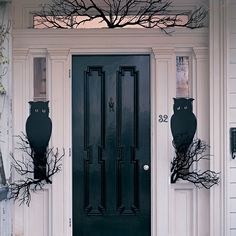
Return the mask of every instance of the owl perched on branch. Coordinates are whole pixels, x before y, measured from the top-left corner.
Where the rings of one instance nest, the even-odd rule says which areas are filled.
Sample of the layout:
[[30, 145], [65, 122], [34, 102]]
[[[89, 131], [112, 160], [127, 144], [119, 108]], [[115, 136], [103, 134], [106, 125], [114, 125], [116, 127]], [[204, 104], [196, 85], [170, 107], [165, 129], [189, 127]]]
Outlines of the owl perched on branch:
[[174, 113], [171, 118], [171, 130], [173, 138], [173, 142], [176, 150], [179, 153], [186, 153], [189, 147], [193, 140], [196, 131], [197, 123], [196, 117], [192, 111], [192, 104], [193, 98], [174, 98], [174, 103], [173, 107]]
[[34, 176], [36, 179], [46, 175], [46, 153], [48, 144], [51, 136], [52, 128], [52, 124], [51, 120], [48, 115], [49, 115], [49, 110], [48, 103], [50, 102], [41, 102], [43, 101], [34, 102], [30, 101], [32, 102], [29, 102], [30, 106], [30, 115], [27, 120], [26, 123], [26, 132], [29, 143], [32, 150], [32, 155], [34, 162]]

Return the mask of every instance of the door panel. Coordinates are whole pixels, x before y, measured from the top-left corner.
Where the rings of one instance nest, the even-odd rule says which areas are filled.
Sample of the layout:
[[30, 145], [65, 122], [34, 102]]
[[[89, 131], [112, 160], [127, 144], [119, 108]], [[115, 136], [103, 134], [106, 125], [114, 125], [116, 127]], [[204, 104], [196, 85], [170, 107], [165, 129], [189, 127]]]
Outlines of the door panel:
[[73, 236], [80, 236], [150, 236], [150, 170], [144, 171], [143, 166], [146, 164], [150, 166], [150, 116], [149, 55], [114, 55], [92, 56], [73, 56], [72, 87], [72, 127], [73, 163]]

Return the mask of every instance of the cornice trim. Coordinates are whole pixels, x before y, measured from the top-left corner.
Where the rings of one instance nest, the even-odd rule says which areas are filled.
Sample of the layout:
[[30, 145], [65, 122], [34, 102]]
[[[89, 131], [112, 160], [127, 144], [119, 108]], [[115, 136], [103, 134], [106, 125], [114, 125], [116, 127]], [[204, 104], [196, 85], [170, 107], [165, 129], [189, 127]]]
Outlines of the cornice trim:
[[68, 48], [50, 48], [48, 49], [47, 50], [48, 54], [51, 59], [57, 59], [66, 60], [70, 52], [70, 49]]
[[153, 53], [156, 59], [163, 59], [163, 57], [166, 58], [170, 59], [174, 56], [172, 55], [175, 55], [175, 50], [174, 48], [166, 47], [163, 47], [159, 48], [152, 48]]
[[193, 47], [193, 52], [196, 59], [208, 59], [209, 57], [209, 51], [208, 47]]
[[16, 48], [12, 50], [13, 54], [13, 58], [16, 59], [24, 60], [28, 57], [29, 53], [29, 49], [27, 48]]

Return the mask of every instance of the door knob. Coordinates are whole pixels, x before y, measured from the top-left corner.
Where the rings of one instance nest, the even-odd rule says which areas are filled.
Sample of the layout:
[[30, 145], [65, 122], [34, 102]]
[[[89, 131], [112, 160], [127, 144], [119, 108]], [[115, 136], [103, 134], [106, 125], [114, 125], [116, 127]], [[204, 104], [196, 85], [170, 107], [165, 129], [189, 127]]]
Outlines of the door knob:
[[149, 165], [144, 165], [143, 168], [146, 172], [147, 171], [149, 170]]

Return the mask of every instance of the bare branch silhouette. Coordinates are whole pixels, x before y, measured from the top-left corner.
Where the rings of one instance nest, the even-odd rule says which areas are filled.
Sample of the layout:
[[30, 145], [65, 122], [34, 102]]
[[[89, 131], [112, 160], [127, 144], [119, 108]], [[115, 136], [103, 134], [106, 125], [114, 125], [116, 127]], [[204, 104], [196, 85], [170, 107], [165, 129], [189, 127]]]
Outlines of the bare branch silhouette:
[[[43, 26], [47, 28], [77, 28], [89, 21], [98, 20], [98, 22], [103, 23], [109, 28], [120, 28], [134, 25], [138, 25], [144, 28], [158, 28], [164, 30], [166, 33], [168, 28], [179, 27], [183, 27], [192, 29], [203, 27], [203, 21], [207, 16], [207, 12], [202, 6], [191, 12], [187, 11], [180, 12], [176, 14], [172, 11], [173, 7], [172, 1], [166, 0], [105, 0], [101, 1], [91, 0], [52, 0], [52, 2], [41, 6], [41, 10], [32, 12], [33, 15], [37, 16], [37, 25]], [[181, 17], [183, 15], [187, 16], [187, 20], [183, 21]]]
[[46, 184], [52, 184], [51, 177], [57, 173], [61, 171], [62, 165], [61, 161], [65, 154], [64, 149], [62, 154], [60, 156], [57, 148], [55, 152], [52, 148], [47, 149], [45, 160], [47, 168], [46, 169], [46, 176], [43, 170], [39, 167], [41, 166], [36, 167], [37, 171], [42, 173], [38, 179], [33, 178], [35, 169], [34, 160], [34, 156], [29, 145], [29, 143], [25, 134], [17, 136], [19, 140], [18, 144], [19, 146], [18, 150], [22, 151], [22, 160], [16, 159], [12, 153], [11, 156], [12, 160], [12, 164], [11, 168], [23, 178], [19, 180], [13, 182], [8, 185], [10, 192], [10, 199], [18, 200], [20, 203], [20, 205], [25, 203], [29, 206], [31, 199], [31, 192], [35, 192], [41, 190], [43, 190]]
[[199, 139], [195, 140], [194, 140], [188, 149], [188, 151], [186, 152], [181, 153], [176, 151], [176, 155], [173, 160], [171, 164], [171, 183], [176, 183], [176, 181], [180, 179], [189, 181], [198, 187], [203, 187], [207, 189], [211, 188], [214, 185], [219, 183], [219, 173], [216, 172], [211, 170], [199, 171], [195, 165], [194, 164], [198, 163], [202, 160], [210, 160], [210, 154], [207, 153], [209, 148], [209, 147], [206, 143]]

